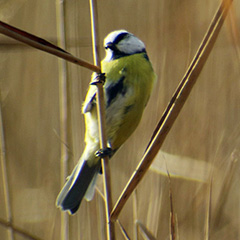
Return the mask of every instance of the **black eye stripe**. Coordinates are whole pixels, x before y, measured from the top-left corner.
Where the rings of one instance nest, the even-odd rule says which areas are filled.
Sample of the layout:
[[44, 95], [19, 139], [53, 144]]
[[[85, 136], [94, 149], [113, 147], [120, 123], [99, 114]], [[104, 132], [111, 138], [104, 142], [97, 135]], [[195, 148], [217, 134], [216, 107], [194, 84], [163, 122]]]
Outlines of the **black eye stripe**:
[[115, 38], [115, 41], [114, 39], [113, 44], [117, 44], [122, 40], [128, 35], [130, 34], [128, 33], [124, 32], [120, 34]]

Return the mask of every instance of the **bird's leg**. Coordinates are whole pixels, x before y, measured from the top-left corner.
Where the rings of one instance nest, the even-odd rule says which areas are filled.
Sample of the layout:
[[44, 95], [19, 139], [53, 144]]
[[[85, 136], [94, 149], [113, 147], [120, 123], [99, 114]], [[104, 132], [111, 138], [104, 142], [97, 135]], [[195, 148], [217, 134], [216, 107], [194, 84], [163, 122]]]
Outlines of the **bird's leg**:
[[106, 73], [98, 73], [97, 75], [90, 84], [91, 85], [98, 85], [96, 84], [100, 83], [104, 84], [105, 82], [105, 77], [106, 79], [105, 74]]
[[98, 157], [103, 158], [107, 156], [111, 157], [114, 152], [112, 149], [113, 148], [106, 147], [108, 148], [100, 149], [99, 150], [95, 152], [95, 155]]

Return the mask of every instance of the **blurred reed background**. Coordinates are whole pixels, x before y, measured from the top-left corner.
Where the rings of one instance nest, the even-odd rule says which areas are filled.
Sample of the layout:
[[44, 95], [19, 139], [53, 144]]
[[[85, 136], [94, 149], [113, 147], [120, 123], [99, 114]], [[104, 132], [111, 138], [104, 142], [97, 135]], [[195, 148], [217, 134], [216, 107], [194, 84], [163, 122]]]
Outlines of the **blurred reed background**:
[[[233, 239], [240, 239], [240, 207], [239, 203], [240, 159], [240, 69], [238, 28], [240, 19], [237, 14], [240, 10], [239, 2], [234, 0], [231, 13], [226, 20], [211, 54], [187, 102], [152, 166], [120, 214], [119, 219], [131, 239], [151, 239], [141, 234], [141, 225], [145, 226], [156, 239], [169, 239], [170, 205], [169, 189], [171, 188], [172, 202], [176, 219], [176, 239], [210, 239], [214, 240]], [[55, 207], [55, 199], [61, 187], [60, 171], [61, 145], [59, 102], [59, 78], [61, 73], [56, 57], [25, 46], [4, 36], [0, 36], [0, 70], [2, 126], [0, 181], [0, 239], [24, 240], [29, 238], [6, 227], [6, 223], [10, 221], [14, 227], [21, 230], [36, 239], [48, 240], [61, 239], [60, 211]], [[160, 0], [130, 0], [115, 1], [111, 0], [98, 0], [98, 8], [100, 43], [111, 30], [125, 29], [133, 33], [145, 42], [150, 59], [158, 76], [158, 80], [140, 125], [136, 131], [111, 160], [112, 190], [114, 203], [140, 160], [154, 129], [174, 91], [186, 70], [200, 43], [219, 4], [219, 0]], [[56, 2], [47, 0], [0, 0], [0, 20], [57, 43], [57, 25], [60, 20], [57, 14]], [[91, 74], [89, 70], [67, 63], [67, 90], [68, 96], [67, 111], [69, 117], [67, 146], [69, 159], [68, 165], [69, 173], [78, 160], [84, 147], [84, 124], [81, 112], [81, 105], [85, 97]], [[81, 0], [65, 1], [66, 50], [82, 59], [92, 62], [92, 53], [89, 2]], [[104, 202], [97, 192], [92, 202], [83, 201], [77, 214], [69, 218], [69, 239], [105, 239]], [[116, 233], [117, 239], [124, 239], [117, 224]], [[9, 197], [5, 197], [7, 177]], [[104, 55], [104, 49], [100, 46], [102, 59]], [[172, 181], [168, 182], [167, 170]], [[100, 176], [98, 186], [102, 189]], [[6, 172], [3, 163], [4, 158], [6, 162]]]

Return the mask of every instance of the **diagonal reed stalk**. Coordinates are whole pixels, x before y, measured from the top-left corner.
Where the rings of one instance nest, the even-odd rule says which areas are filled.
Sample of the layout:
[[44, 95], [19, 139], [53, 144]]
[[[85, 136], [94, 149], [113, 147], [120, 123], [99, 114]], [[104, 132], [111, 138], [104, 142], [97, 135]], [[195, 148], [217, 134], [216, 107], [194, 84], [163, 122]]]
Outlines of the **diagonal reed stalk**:
[[0, 33], [12, 38], [16, 40], [38, 49], [44, 51], [71, 62], [86, 68], [95, 72], [99, 73], [101, 72], [100, 68], [91, 64], [72, 55], [66, 51], [43, 39], [19, 29], [12, 26], [1, 21], [0, 22]]
[[[60, 172], [61, 180], [61, 187], [65, 184], [66, 179], [68, 175], [68, 163], [69, 159], [68, 148], [68, 137], [69, 133], [68, 128], [69, 121], [68, 112], [68, 103], [67, 78], [67, 64], [63, 59], [59, 59], [58, 63], [59, 67], [59, 101], [60, 123], [60, 128], [61, 150]], [[65, 27], [64, 0], [56, 0], [57, 34], [57, 39], [58, 45], [62, 48], [66, 49], [65, 36]], [[61, 214], [61, 240], [69, 240], [69, 217], [66, 212], [62, 211]]]
[[195, 56], [183, 78], [175, 92], [171, 100], [157, 126], [145, 152], [141, 160], [121, 194], [111, 214], [111, 220], [115, 221], [124, 206], [126, 202], [145, 174], [150, 166], [154, 158], [160, 149], [166, 137], [178, 116], [192, 89], [202, 69], [205, 64], [212, 49], [216, 41], [218, 35], [223, 24], [230, 6], [233, 0], [223, 0], [214, 17]]
[[[109, 156], [102, 158], [102, 165], [104, 189], [105, 201], [106, 227], [107, 225], [107, 240], [115, 240], [115, 235], [114, 224], [115, 223], [111, 222], [110, 216], [112, 209], [113, 203], [112, 205], [111, 188], [110, 168], [109, 165]], [[97, 107], [99, 127], [100, 147], [102, 149], [106, 149], [107, 147], [106, 125], [105, 120], [105, 108], [103, 88], [103, 82], [98, 80], [96, 85], [97, 89]], [[99, 36], [98, 31], [98, 26], [97, 19], [98, 21], [97, 10], [97, 0], [89, 0], [90, 5], [91, 21], [92, 42], [93, 52], [94, 64], [100, 66], [99, 54], [99, 50], [98, 48], [99, 44], [98, 37]]]

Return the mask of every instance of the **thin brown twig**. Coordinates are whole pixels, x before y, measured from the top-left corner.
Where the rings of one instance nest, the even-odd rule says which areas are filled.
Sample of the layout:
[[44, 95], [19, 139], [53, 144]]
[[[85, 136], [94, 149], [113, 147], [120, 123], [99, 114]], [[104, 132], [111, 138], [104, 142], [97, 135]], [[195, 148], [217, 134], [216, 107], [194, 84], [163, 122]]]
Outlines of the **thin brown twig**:
[[166, 137], [174, 123], [186, 101], [202, 69], [205, 64], [210, 53], [213, 47], [221, 28], [226, 16], [228, 10], [233, 0], [223, 0], [215, 15], [193, 60], [179, 85], [173, 96], [160, 121], [156, 128], [143, 157], [140, 162], [121, 194], [111, 214], [112, 221], [116, 220], [123, 207], [131, 194], [145, 174], [150, 166], [154, 158], [158, 152], [162, 145]]
[[100, 73], [100, 68], [87, 62], [80, 59], [72, 55], [66, 51], [47, 41], [32, 34], [28, 33], [27, 32], [14, 27], [1, 21], [0, 22], [0, 33], [19, 41], [38, 49], [47, 52], [56, 56], [64, 59], [68, 61], [84, 67], [95, 72]]
[[[104, 185], [105, 205], [106, 220], [107, 232], [107, 240], [115, 240], [115, 235], [114, 224], [115, 223], [111, 222], [110, 216], [112, 209], [113, 203], [112, 205], [111, 188], [111, 182], [109, 162], [109, 157], [105, 157], [101, 159], [102, 161], [102, 167], [104, 182], [103, 180]], [[102, 149], [106, 149], [107, 147], [106, 125], [105, 120], [105, 105], [104, 101], [103, 82], [101, 81], [96, 81], [97, 93], [97, 108], [99, 124], [100, 147]], [[97, 13], [97, 0], [90, 0], [91, 23], [92, 41], [93, 51], [94, 65], [100, 65], [99, 55], [99, 51], [98, 46], [99, 46], [98, 35], [99, 37], [97, 23], [98, 18]]]
[[104, 200], [105, 200], [104, 193], [100, 190], [98, 186], [96, 186], [95, 189], [99, 196]]
[[126, 230], [121, 223], [119, 219], [117, 219], [117, 222], [121, 231], [122, 234], [125, 240], [130, 240], [130, 238]]
[[[67, 65], [65, 60], [59, 59], [58, 63], [59, 65], [59, 105], [60, 119], [60, 123], [61, 155], [60, 167], [61, 185], [62, 187], [65, 183], [66, 179], [68, 175], [68, 162], [69, 158], [68, 149], [68, 113], [67, 106], [68, 102], [67, 85]], [[58, 45], [62, 48], [66, 49], [65, 34], [65, 29], [64, 0], [56, 0], [56, 6], [57, 28], [57, 37]], [[69, 217], [67, 212], [62, 211], [61, 214], [61, 236], [60, 234], [62, 240], [69, 240]]]

